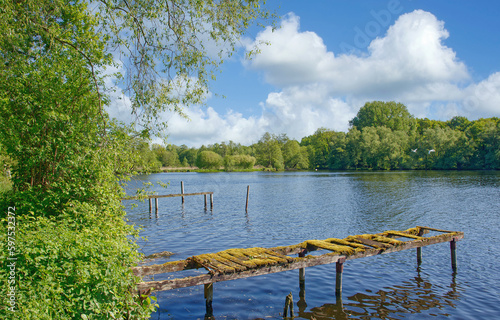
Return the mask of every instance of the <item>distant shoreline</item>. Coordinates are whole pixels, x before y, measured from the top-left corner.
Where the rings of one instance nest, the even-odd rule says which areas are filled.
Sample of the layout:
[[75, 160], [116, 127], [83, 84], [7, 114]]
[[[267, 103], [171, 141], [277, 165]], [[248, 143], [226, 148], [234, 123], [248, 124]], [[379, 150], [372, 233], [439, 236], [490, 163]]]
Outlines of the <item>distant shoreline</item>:
[[[158, 171], [150, 173], [165, 173], [188, 172], [211, 173], [224, 172], [259, 172], [263, 171], [270, 172], [277, 172], [276, 168], [268, 168], [261, 166], [254, 166], [253, 169], [235, 169], [227, 171], [223, 168], [215, 169], [201, 169], [197, 167], [163, 167]], [[498, 171], [498, 169], [426, 169], [410, 169], [388, 170], [359, 169], [344, 169], [340, 170], [318, 169], [297, 170], [291, 169], [280, 170], [283, 171], [300, 171], [304, 172], [311, 171], [309, 172], [318, 171], [327, 171], [350, 172], [384, 172], [407, 171]]]
[[265, 169], [264, 167], [260, 166], [254, 166], [253, 169], [235, 169], [228, 171], [227, 171], [222, 167], [218, 169], [201, 169], [195, 166], [191, 167], [161, 167], [159, 171], [160, 172], [168, 173], [171, 172], [244, 172], [261, 171]]

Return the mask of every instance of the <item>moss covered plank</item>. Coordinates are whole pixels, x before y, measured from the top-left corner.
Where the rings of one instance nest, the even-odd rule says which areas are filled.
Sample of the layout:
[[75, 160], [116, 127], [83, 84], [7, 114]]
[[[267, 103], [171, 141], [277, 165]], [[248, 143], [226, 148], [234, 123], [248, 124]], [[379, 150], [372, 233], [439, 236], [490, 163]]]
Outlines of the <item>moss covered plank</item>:
[[387, 231], [382, 234], [385, 236], [391, 236], [400, 237], [404, 237], [412, 239], [421, 239], [424, 237], [414, 235], [410, 233], [406, 232], [395, 231], [391, 230], [392, 231]]
[[264, 266], [256, 269], [252, 269], [240, 272], [225, 274], [219, 274], [213, 275], [209, 274], [200, 276], [166, 280], [160, 281], [154, 281], [142, 282], [137, 285], [138, 290], [145, 290], [149, 288], [152, 288], [157, 291], [169, 290], [179, 288], [210, 283], [233, 280], [251, 277], [292, 270], [325, 264], [335, 263], [341, 256], [333, 256], [324, 255], [313, 258], [294, 258], [294, 261], [287, 264], [281, 265]]
[[203, 255], [194, 256], [188, 259], [198, 266], [198, 267], [202, 267], [208, 270], [211, 274], [226, 273], [231, 273], [236, 271], [236, 269], [225, 262], [227, 261], [221, 257], [217, 258], [217, 254], [201, 254]]
[[167, 290], [210, 283], [232, 280], [274, 273], [326, 264], [334, 263], [343, 258], [350, 260], [372, 256], [381, 254], [385, 254], [445, 242], [462, 239], [464, 235], [461, 231], [452, 233], [443, 234], [417, 240], [404, 242], [400, 245], [383, 248], [377, 248], [367, 249], [363, 252], [357, 252], [351, 255], [342, 255], [330, 253], [319, 256], [307, 256], [303, 258], [293, 258], [289, 263], [267, 266], [262, 266], [256, 269], [252, 269], [239, 272], [224, 274], [208, 274], [199, 276], [159, 281], [142, 282], [136, 287], [141, 290], [152, 288], [158, 291]]
[[297, 244], [295, 245], [285, 246], [281, 246], [269, 248], [269, 250], [270, 250], [278, 254], [285, 255], [298, 254], [304, 251], [305, 248], [302, 247], [301, 244]]
[[190, 262], [191, 261], [185, 260], [175, 261], [169, 262], [162, 264], [148, 266], [134, 267], [132, 269], [134, 275], [141, 277], [148, 275], [152, 275], [179, 271], [191, 269], [197, 267]]
[[[429, 232], [426, 230], [438, 231], [442, 230], [422, 227], [418, 227], [402, 231], [387, 231], [382, 233], [351, 236], [344, 239], [308, 240], [296, 245], [272, 248], [268, 249], [264, 248], [230, 249], [216, 253], [199, 255], [185, 260], [169, 262], [165, 264], [133, 268], [134, 275], [141, 276], [164, 273], [203, 267], [208, 270], [209, 274], [198, 276], [158, 281], [142, 282], [138, 285], [138, 289], [145, 290], [152, 288], [159, 291], [210, 283], [244, 278], [332, 263], [336, 262], [343, 257], [349, 260], [394, 252], [462, 239], [464, 236], [463, 232], [449, 232], [429, 237], [421, 237], [415, 235]], [[287, 254], [304, 253], [306, 249], [310, 251], [325, 249], [333, 251], [319, 256], [308, 255], [296, 258], [285, 255]], [[409, 238], [415, 240], [405, 241], [397, 240], [391, 237], [406, 237], [411, 234]]]
[[445, 230], [428, 227], [422, 226], [418, 226], [416, 227], [424, 230], [440, 232], [445, 233], [454, 233], [454, 231]]
[[359, 237], [354, 239], [356, 239], [356, 241], [358, 241], [362, 244], [375, 248], [382, 249], [390, 247], [390, 245], [386, 243], [379, 242], [374, 240], [367, 239]]

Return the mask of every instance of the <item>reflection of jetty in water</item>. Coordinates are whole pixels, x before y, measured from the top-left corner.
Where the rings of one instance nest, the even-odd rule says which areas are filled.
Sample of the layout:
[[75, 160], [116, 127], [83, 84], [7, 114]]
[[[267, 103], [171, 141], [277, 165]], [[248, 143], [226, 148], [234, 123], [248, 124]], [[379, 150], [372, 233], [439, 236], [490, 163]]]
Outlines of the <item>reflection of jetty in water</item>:
[[336, 303], [332, 304], [325, 304], [319, 307], [314, 307], [307, 311], [307, 304], [305, 300], [305, 282], [302, 278], [300, 282], [300, 291], [299, 295], [300, 299], [297, 303], [298, 309], [298, 316], [302, 318], [319, 320], [326, 319], [354, 319], [358, 318], [363, 319], [369, 318], [394, 319], [399, 319], [405, 314], [417, 314], [434, 308], [441, 309], [445, 306], [455, 307], [454, 300], [459, 299], [459, 291], [457, 290], [455, 273], [453, 273], [452, 280], [449, 286], [449, 291], [442, 295], [438, 295], [430, 282], [422, 279], [419, 271], [416, 277], [405, 282], [401, 285], [385, 288], [375, 293], [366, 292], [364, 293], [357, 293], [349, 297], [347, 302], [343, 302], [341, 296], [337, 296]]

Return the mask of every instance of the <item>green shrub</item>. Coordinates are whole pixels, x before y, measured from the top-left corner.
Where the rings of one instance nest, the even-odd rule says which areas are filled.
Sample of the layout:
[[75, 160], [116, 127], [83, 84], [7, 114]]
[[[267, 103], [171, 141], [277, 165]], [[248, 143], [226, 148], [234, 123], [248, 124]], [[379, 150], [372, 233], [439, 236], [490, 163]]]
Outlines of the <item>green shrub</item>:
[[223, 162], [222, 157], [218, 154], [212, 151], [203, 151], [199, 152], [197, 157], [196, 164], [199, 168], [204, 169], [217, 169], [222, 166]]
[[237, 169], [241, 169], [245, 170], [252, 169], [255, 164], [256, 160], [256, 158], [252, 156], [248, 155], [229, 155], [224, 157], [224, 166], [226, 171], [231, 171]]
[[4, 176], [0, 174], [0, 193], [7, 192], [5, 191], [11, 190], [12, 186], [12, 184], [9, 178]]
[[[105, 211], [91, 204], [73, 201], [67, 203], [59, 216], [44, 217], [21, 209], [15, 211], [16, 215], [15, 244], [17, 253], [15, 262], [16, 292], [16, 313], [9, 311], [3, 306], [8, 306], [7, 285], [2, 285], [0, 290], [1, 300], [0, 318], [35, 319], [144, 319], [149, 317], [153, 305], [145, 303], [143, 307], [131, 290], [139, 279], [133, 276], [130, 267], [140, 258], [133, 241], [125, 236], [134, 233], [133, 228], [125, 223], [119, 203], [111, 203]], [[0, 236], [1, 249], [0, 258], [4, 264], [0, 270], [0, 279], [9, 279], [7, 240], [7, 221], [3, 218]], [[9, 204], [5, 197], [1, 200], [2, 210], [7, 210]]]

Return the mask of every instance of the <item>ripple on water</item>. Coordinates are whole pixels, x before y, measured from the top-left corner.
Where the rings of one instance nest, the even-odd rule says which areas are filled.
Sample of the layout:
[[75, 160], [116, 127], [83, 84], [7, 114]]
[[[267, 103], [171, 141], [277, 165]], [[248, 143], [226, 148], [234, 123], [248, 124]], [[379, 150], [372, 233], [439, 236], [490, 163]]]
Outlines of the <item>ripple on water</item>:
[[[180, 180], [185, 182], [185, 192], [215, 191], [213, 210], [203, 210], [203, 197], [187, 197], [183, 207], [179, 198], [161, 199], [158, 217], [153, 213], [150, 219], [148, 203], [140, 203], [136, 209], [127, 208], [129, 222], [143, 226], [142, 234], [150, 239], [137, 241], [145, 254], [171, 250], [175, 255], [162, 261], [183, 259], [193, 255], [238, 247], [291, 245], [309, 239], [342, 238], [348, 235], [407, 228], [422, 225], [465, 232], [465, 239], [458, 243], [458, 273], [454, 276], [451, 271], [449, 244], [440, 244], [423, 248], [423, 264], [417, 269], [414, 250], [345, 262], [342, 302], [335, 298], [335, 264], [306, 268], [305, 297], [306, 307], [297, 304], [301, 295], [298, 278], [298, 270], [214, 284], [214, 306], [215, 319], [281, 319], [286, 295], [292, 291], [298, 319], [368, 319], [490, 319], [500, 317], [500, 292], [499, 236], [500, 172], [387, 172], [353, 173], [305, 173], [161, 174], [141, 177], [131, 184], [148, 180], [170, 182], [169, 190], [156, 189], [161, 193], [179, 193]], [[206, 312], [202, 286], [155, 293], [161, 306], [151, 319], [203, 319]], [[251, 186], [249, 212], [244, 211], [247, 184]]]

